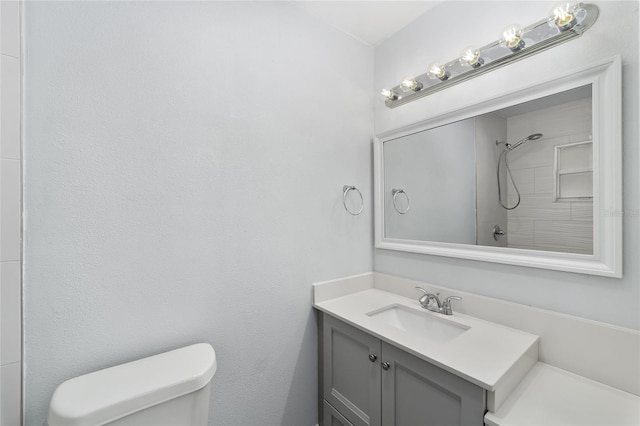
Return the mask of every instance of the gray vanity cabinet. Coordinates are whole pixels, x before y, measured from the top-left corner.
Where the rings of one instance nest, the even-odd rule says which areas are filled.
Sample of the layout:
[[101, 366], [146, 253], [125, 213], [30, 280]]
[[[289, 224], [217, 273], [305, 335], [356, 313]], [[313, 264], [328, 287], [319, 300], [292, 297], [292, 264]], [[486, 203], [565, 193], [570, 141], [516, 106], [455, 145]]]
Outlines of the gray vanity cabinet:
[[383, 363], [388, 362], [389, 368], [382, 373], [382, 425], [410, 426], [483, 425], [486, 405], [484, 389], [391, 345], [382, 342]]
[[320, 368], [321, 372], [323, 426], [343, 425], [364, 426], [418, 426], [483, 425], [486, 403], [484, 389], [454, 375], [328, 315], [322, 313], [320, 322], [322, 331]]
[[343, 416], [332, 406], [326, 401], [323, 401], [323, 426], [353, 426], [351, 422], [350, 422]]
[[[381, 349], [381, 342], [376, 338], [328, 315], [323, 315], [323, 350], [321, 367], [323, 371], [323, 387], [322, 392], [325, 400], [349, 421], [353, 426], [381, 426], [380, 409], [381, 381], [381, 370], [379, 360]], [[323, 426], [327, 426], [332, 424], [323, 419]]]

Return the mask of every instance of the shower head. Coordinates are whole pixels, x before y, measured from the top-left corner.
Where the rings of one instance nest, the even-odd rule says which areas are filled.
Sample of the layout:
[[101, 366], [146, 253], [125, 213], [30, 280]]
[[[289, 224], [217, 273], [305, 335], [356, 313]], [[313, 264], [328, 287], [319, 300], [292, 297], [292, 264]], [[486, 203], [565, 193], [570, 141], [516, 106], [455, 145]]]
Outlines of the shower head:
[[530, 140], [537, 140], [543, 137], [543, 134], [541, 133], [535, 133], [530, 135], [525, 139]]
[[509, 150], [512, 150], [518, 147], [522, 144], [529, 141], [533, 141], [541, 139], [544, 135], [541, 133], [535, 133], [528, 136], [512, 145], [513, 144], [506, 144], [506, 148]]

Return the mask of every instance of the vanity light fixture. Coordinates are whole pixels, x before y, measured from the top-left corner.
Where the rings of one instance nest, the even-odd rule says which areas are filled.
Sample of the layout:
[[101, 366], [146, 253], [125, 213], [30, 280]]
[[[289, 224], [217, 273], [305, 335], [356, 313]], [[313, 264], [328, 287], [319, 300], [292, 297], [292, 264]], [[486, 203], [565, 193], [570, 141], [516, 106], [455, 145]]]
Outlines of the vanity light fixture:
[[401, 84], [390, 89], [385, 89], [381, 92], [387, 107], [394, 108], [435, 92], [470, 79], [497, 68], [547, 49], [580, 36], [596, 22], [599, 12], [597, 5], [570, 1], [565, 1], [555, 7], [549, 17], [523, 28], [513, 24], [503, 31], [499, 40], [476, 49], [471, 47], [465, 49], [457, 59], [444, 63], [432, 63], [424, 74], [404, 79]]
[[428, 73], [429, 77], [433, 79], [437, 79], [443, 81], [447, 80], [450, 76], [450, 74], [447, 70], [445, 66], [437, 63], [432, 63], [428, 68]]
[[459, 60], [463, 65], [468, 65], [474, 68], [478, 68], [484, 64], [484, 59], [480, 55], [479, 49], [472, 47], [468, 47], [462, 51]]
[[381, 95], [385, 97], [387, 101], [394, 101], [399, 99], [399, 98], [396, 93], [392, 90], [386, 89], [382, 89], [381, 94]]
[[401, 90], [404, 92], [409, 92], [411, 91], [416, 92], [422, 89], [423, 88], [423, 84], [419, 82], [413, 77], [407, 77], [402, 81], [401, 86]]
[[513, 52], [516, 52], [520, 50], [525, 47], [525, 42], [522, 37], [523, 36], [523, 32], [520, 26], [516, 25], [510, 25], [503, 31], [500, 40], [502, 45], [503, 45]]
[[575, 12], [579, 6], [579, 3], [574, 1], [570, 1], [568, 2], [564, 2], [556, 6], [553, 11], [551, 20], [561, 31], [565, 31], [570, 29], [577, 24], [577, 20], [575, 16]]

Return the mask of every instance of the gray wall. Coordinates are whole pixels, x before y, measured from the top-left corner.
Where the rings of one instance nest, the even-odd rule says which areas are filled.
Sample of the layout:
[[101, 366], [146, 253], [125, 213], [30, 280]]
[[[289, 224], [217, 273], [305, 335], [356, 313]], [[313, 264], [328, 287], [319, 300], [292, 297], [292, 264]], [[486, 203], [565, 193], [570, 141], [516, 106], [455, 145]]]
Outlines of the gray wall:
[[[423, 240], [467, 244], [474, 244], [476, 240], [476, 232], [475, 119], [469, 119], [405, 136], [384, 143], [385, 203], [385, 234], [386, 238]], [[398, 209], [402, 212], [409, 205], [409, 211], [405, 214], [398, 213], [394, 206], [392, 190], [399, 188], [405, 190], [409, 203], [403, 194], [398, 194], [396, 198]], [[447, 201], [441, 204], [433, 203], [434, 199]]]
[[[540, 81], [544, 76], [582, 67], [620, 53], [623, 61], [623, 150], [624, 218], [624, 278], [616, 279], [495, 264], [376, 249], [374, 256], [375, 270], [440, 285], [632, 328], [640, 330], [640, 263], [638, 258], [640, 239], [638, 198], [640, 187], [638, 175], [639, 153], [638, 116], [638, 1], [607, 1], [597, 3], [601, 13], [594, 26], [580, 38], [398, 108], [388, 109], [380, 102], [375, 105], [375, 133], [383, 133], [424, 119], [435, 111], [446, 112]], [[483, 45], [497, 39], [501, 30], [507, 25], [516, 22], [527, 25], [547, 16], [553, 4], [548, 2], [454, 2], [442, 3], [417, 19], [401, 32], [375, 47], [375, 90], [397, 84], [407, 75], [423, 73], [426, 65], [433, 61], [454, 59], [462, 47], [471, 44]], [[458, 21], [451, 27], [452, 16]]]
[[[291, 3], [235, 2], [172, 3], [158, 2], [26, 2], [25, 7], [25, 59], [24, 190], [26, 215], [24, 284], [26, 363], [26, 425], [42, 425], [53, 389], [64, 380], [89, 371], [199, 341], [210, 342], [217, 351], [219, 366], [213, 382], [211, 423], [218, 425], [314, 425], [316, 421], [316, 330], [311, 305], [310, 283], [371, 270], [371, 220], [372, 49], [302, 12]], [[342, 208], [342, 185], [353, 184], [362, 190], [366, 203], [364, 214], [354, 218]]]

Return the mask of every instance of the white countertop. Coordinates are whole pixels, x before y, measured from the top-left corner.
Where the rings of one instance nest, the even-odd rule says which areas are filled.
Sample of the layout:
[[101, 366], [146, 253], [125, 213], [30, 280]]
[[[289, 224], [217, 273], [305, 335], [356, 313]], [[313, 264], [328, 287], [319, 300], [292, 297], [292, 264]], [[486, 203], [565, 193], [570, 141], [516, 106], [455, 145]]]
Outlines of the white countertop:
[[[423, 309], [416, 299], [412, 299], [377, 289], [367, 289], [349, 294], [335, 297], [329, 299], [319, 298], [314, 307], [351, 325], [375, 336], [439, 367], [471, 382], [489, 391], [495, 391], [500, 382], [508, 380], [507, 376], [523, 358], [530, 357], [533, 351], [537, 360], [538, 336], [455, 312], [455, 301], [453, 315], [447, 316]], [[454, 323], [469, 329], [449, 341], [437, 342], [415, 337], [416, 335], [376, 320], [367, 314], [391, 305], [397, 305], [427, 315], [433, 315], [436, 320]]]
[[596, 425], [605, 426], [640, 425], [640, 397], [571, 373], [561, 369], [538, 362], [509, 397], [495, 413], [488, 412], [485, 417], [485, 423], [490, 426], [537, 426], [541, 425], [554, 426], [575, 426]]

